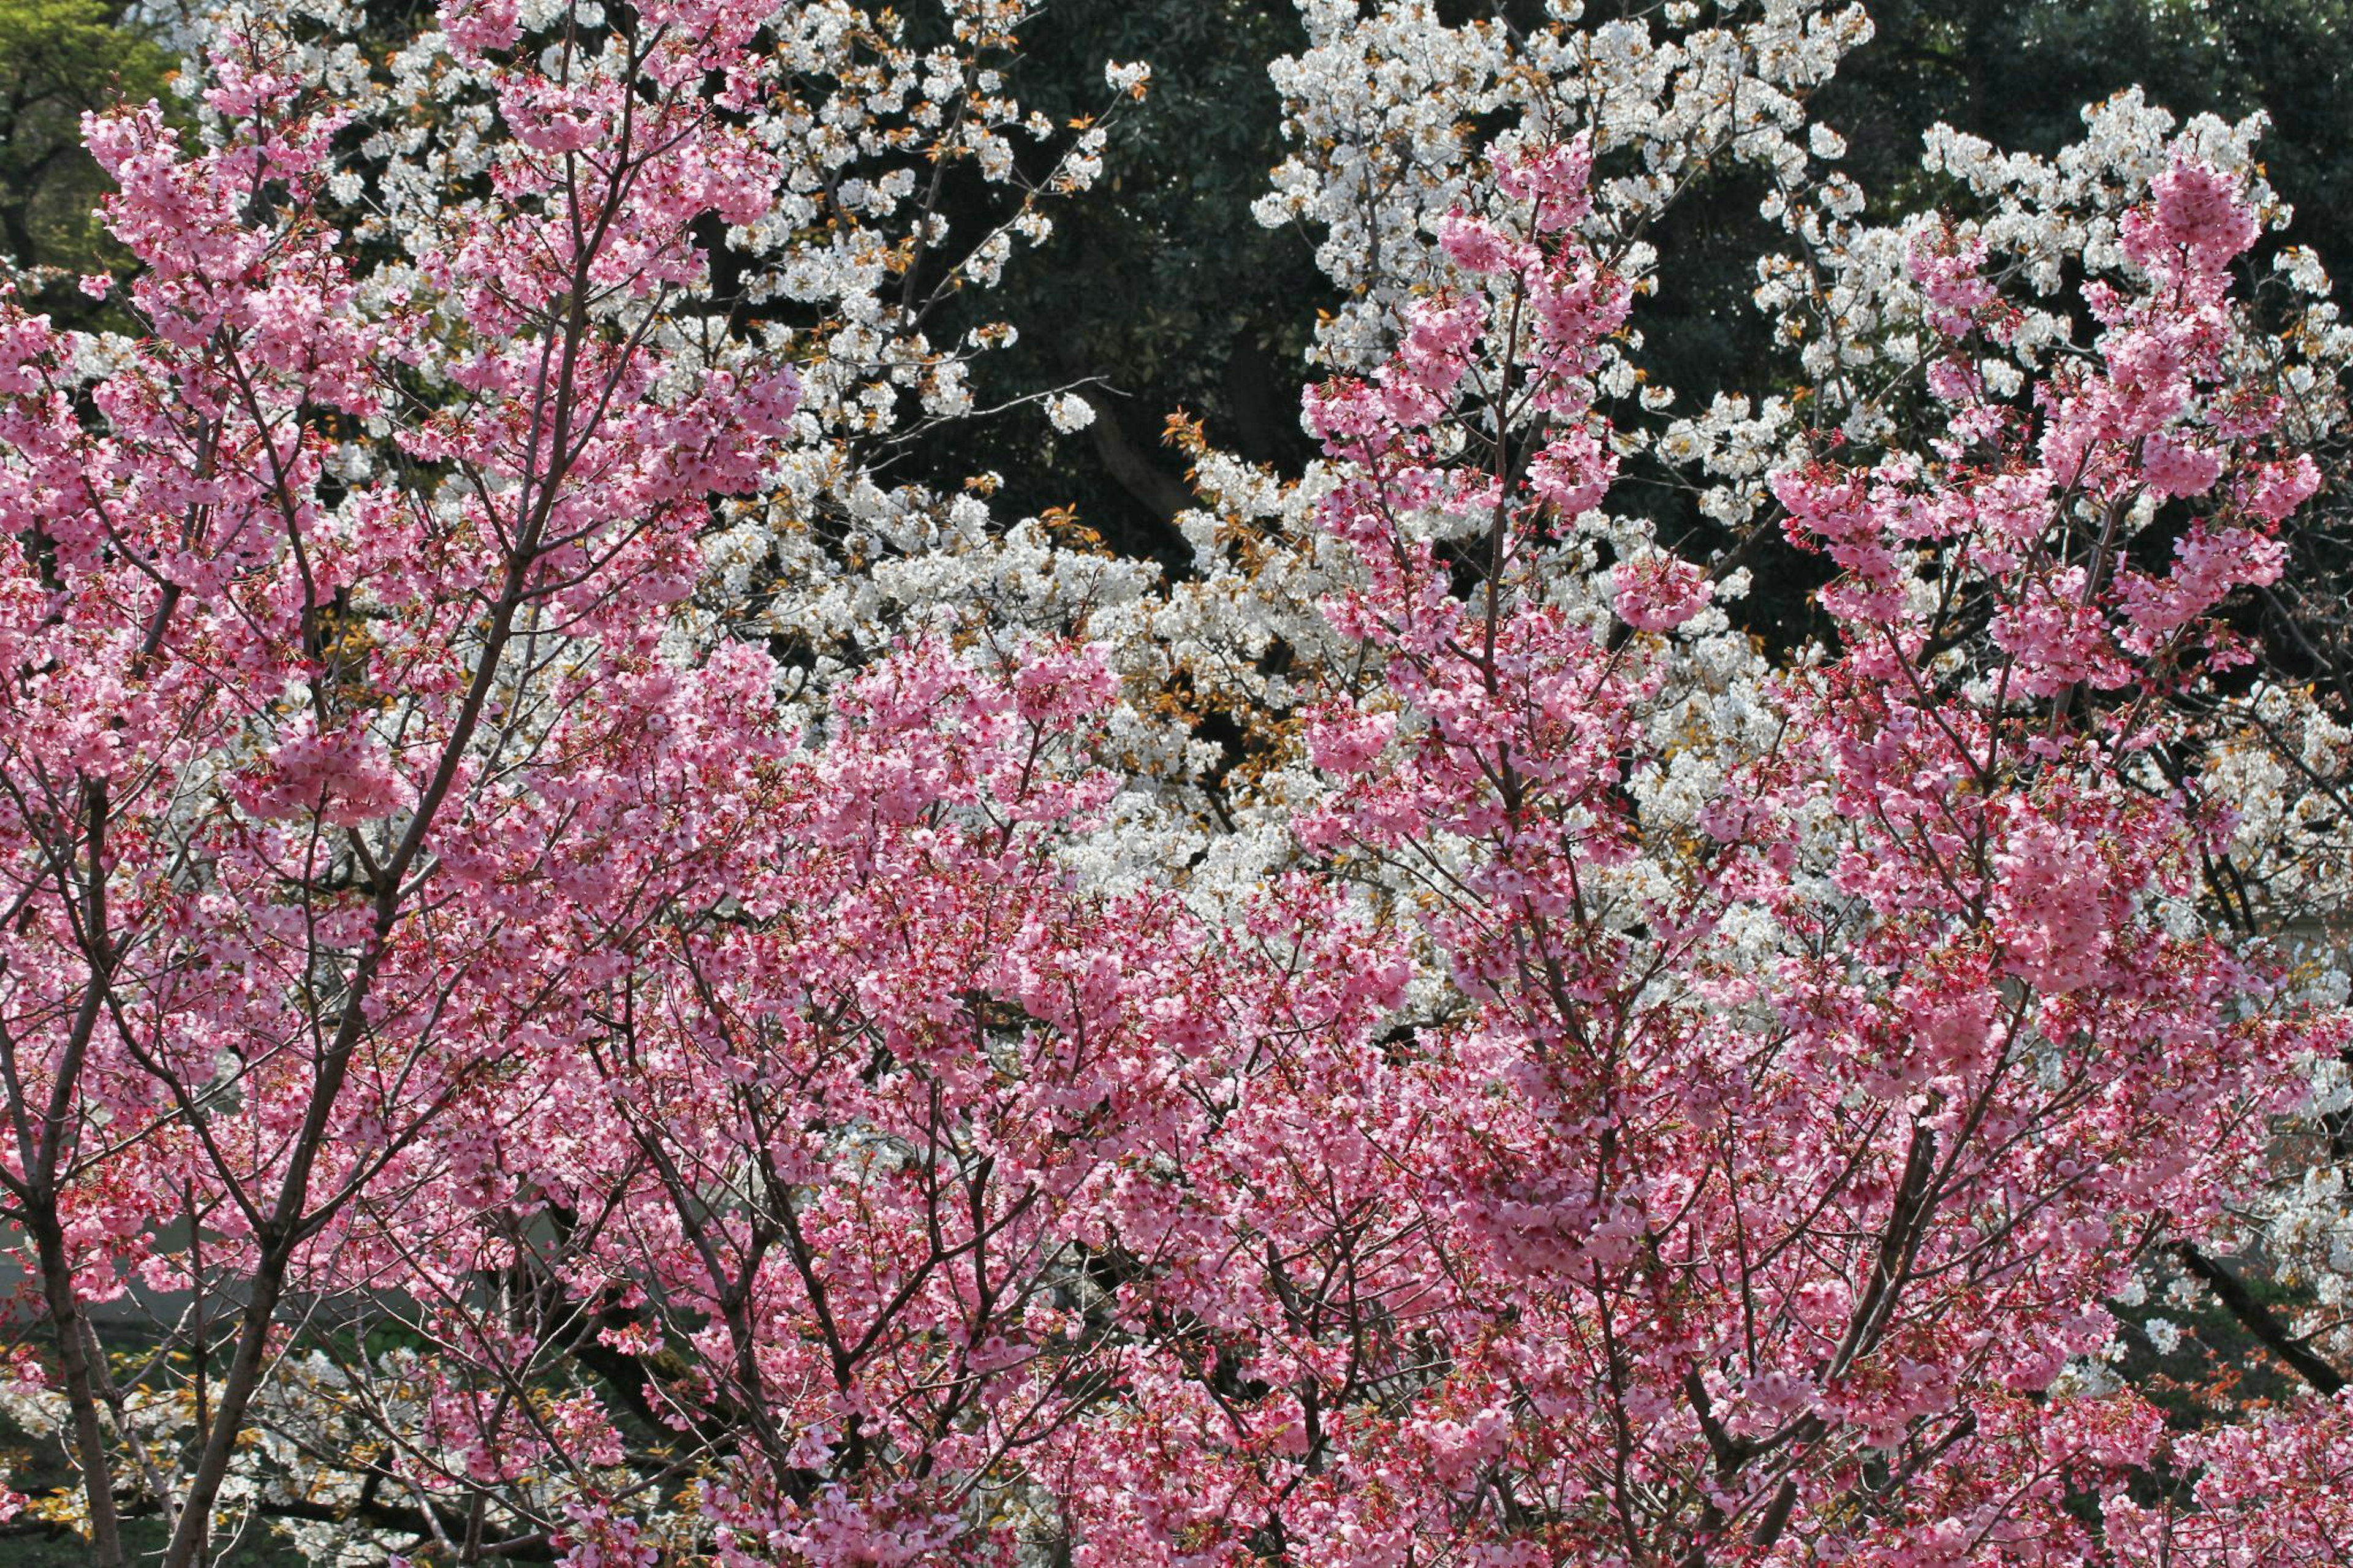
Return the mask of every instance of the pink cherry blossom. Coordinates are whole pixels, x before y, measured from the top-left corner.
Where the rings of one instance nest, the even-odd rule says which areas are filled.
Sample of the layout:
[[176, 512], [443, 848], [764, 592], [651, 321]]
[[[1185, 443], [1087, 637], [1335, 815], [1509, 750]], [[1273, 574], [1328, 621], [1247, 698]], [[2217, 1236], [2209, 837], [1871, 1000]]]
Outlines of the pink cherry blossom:
[[[2104, 1375], [2151, 1260], [2236, 1246], [2236, 1204], [2348, 1020], [2282, 952], [2204, 918], [2242, 811], [2200, 721], [2246, 654], [2233, 597], [2291, 571], [2284, 528], [2322, 479], [2260, 373], [2227, 268], [2258, 233], [2242, 182], [2184, 153], [2135, 191], [2083, 330], [2023, 372], [1980, 353], [2031, 339], [1992, 227], [1907, 226], [1903, 405], [1918, 440], [1856, 435], [1748, 452], [1757, 521], [1822, 569], [1806, 647], [1768, 651], [1738, 627], [1740, 565], [1639, 516], [1620, 490], [1644, 289], [1631, 143], [1568, 135], [1553, 105], [1472, 159], [1450, 112], [1401, 165], [1353, 188], [1425, 267], [1356, 291], [1303, 407], [1323, 460], [1286, 484], [1203, 450], [1197, 579], [1171, 584], [892, 477], [893, 398], [954, 406], [955, 355], [915, 342], [927, 276], [946, 298], [996, 263], [943, 248], [964, 209], [927, 206], [896, 245], [858, 216], [967, 160], [1026, 189], [980, 50], [1021, 8], [957, 5], [935, 51], [901, 51], [896, 16], [688, 0], [598, 9], [450, 0], [397, 71], [429, 84], [411, 100], [265, 6], [199, 28], [193, 120], [130, 106], [87, 124], [129, 280], [100, 289], [135, 331], [75, 333], [0, 295], [0, 1193], [37, 1340], [9, 1357], [11, 1410], [53, 1411], [94, 1561], [117, 1568], [133, 1509], [164, 1529], [167, 1568], [211, 1561], [240, 1522], [329, 1524], [387, 1560], [1186, 1568], [1298, 1565], [2233, 1568], [2341, 1552], [2353, 1419], [2342, 1392], [2188, 1430]], [[136, 1384], [98, 1342], [90, 1310], [127, 1299], [187, 1303]], [[459, 142], [425, 195], [351, 171], [410, 134]], [[802, 247], [725, 300], [714, 279], [783, 235]], [[810, 40], [842, 48], [847, 88], [811, 110]]]

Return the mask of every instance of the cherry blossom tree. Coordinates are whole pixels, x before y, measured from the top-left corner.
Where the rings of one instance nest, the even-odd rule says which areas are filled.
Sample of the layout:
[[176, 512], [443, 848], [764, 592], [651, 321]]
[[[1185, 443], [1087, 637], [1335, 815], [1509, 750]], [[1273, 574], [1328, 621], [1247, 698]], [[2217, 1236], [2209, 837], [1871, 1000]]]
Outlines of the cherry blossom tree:
[[[2110, 1489], [2152, 1453], [2158, 1424], [2131, 1398], [2070, 1389], [2067, 1362], [2099, 1353], [2114, 1325], [2100, 1309], [2157, 1234], [2199, 1237], [2286, 1104], [2283, 1064], [2335, 1037], [2189, 911], [2200, 864], [2229, 821], [2196, 779], [2167, 771], [2168, 688], [2242, 657], [2210, 617], [2231, 588], [2281, 570], [2270, 532], [2316, 482], [2309, 461], [2276, 449], [2274, 410], [2229, 382], [2222, 267], [2255, 233], [2229, 178], [2185, 157], [2123, 225], [2140, 289], [2103, 295], [2099, 366], [2052, 379], [2027, 416], [1989, 401], [1957, 359], [1930, 378], [1949, 410], [1933, 464], [1811, 462], [1775, 479], [1791, 537], [1834, 558], [1839, 645], [1766, 679], [1753, 709], [1725, 716], [1673, 642], [1712, 597], [1701, 568], [1609, 538], [1593, 521], [1615, 466], [1587, 377], [1630, 294], [1573, 239], [1589, 153], [1576, 145], [1501, 162], [1493, 208], [1446, 219], [1440, 242], [1471, 284], [1416, 305], [1399, 353], [1369, 381], [1335, 383], [1310, 408], [1345, 476], [1321, 510], [1365, 563], [1335, 623], [1385, 654], [1380, 684], [1313, 716], [1309, 748], [1355, 782], [1302, 822], [1307, 843], [1388, 866], [1460, 999], [1356, 1093], [1394, 1167], [1362, 1197], [1432, 1250], [1397, 1272], [1443, 1352], [1400, 1440], [1430, 1486], [1419, 1519], [1384, 1495], [1356, 1526], [1438, 1542], [1493, 1535], [1499, 1561], [2081, 1561], [2098, 1551], [2061, 1504]], [[1923, 244], [1914, 259], [1955, 346], [2008, 323], [1967, 252]], [[2214, 498], [2163, 571], [2126, 563], [2111, 520], [2147, 492]], [[1363, 1507], [1335, 1466], [1335, 1512]]]
[[[122, 1564], [127, 1519], [158, 1517], [173, 1568], [270, 1528], [318, 1562], [1588, 1565], [2324, 1563], [2342, 1548], [2352, 1414], [2326, 1343], [2247, 1304], [2306, 1393], [2188, 1431], [2110, 1373], [2133, 1295], [2168, 1268], [2245, 1295], [2222, 1260], [2256, 1231], [2326, 1274], [2307, 1143], [2348, 1040], [2341, 986], [2223, 894], [2242, 862], [2298, 908], [2333, 896], [2317, 791], [2250, 797], [2263, 747], [2213, 719], [2242, 710], [2327, 753], [2327, 714], [2274, 686], [2246, 693], [2235, 605], [2282, 579], [2346, 350], [2322, 305], [2278, 353], [2233, 287], [2275, 211], [2236, 133], [2109, 110], [2135, 156], [2010, 168], [1945, 139], [1993, 210], [1872, 226], [1803, 99], [1869, 31], [1861, 11], [1779, 0], [1727, 22], [1446, 26], [1420, 5], [1309, 5], [1310, 50], [1276, 68], [1306, 140], [1265, 214], [1319, 224], [1338, 287], [1303, 415], [1325, 458], [1304, 476], [1253, 470], [1180, 423], [1202, 498], [1187, 582], [1092, 553], [1064, 518], [995, 523], [987, 492], [885, 479], [914, 438], [976, 409], [966, 367], [1002, 331], [934, 338], [1092, 176], [1103, 131], [1024, 117], [1008, 89], [1018, 8], [955, 0], [923, 25], [842, 4], [452, 2], [385, 62], [334, 6], [228, 7], [191, 26], [193, 122], [135, 106], [89, 121], [129, 280], [136, 336], [67, 331], [0, 300], [0, 508], [9, 532], [0, 726], [0, 1197], [33, 1301], [7, 1405], [63, 1443], [79, 1484], [37, 1504]], [[1767, 170], [1794, 249], [1760, 269], [1808, 391], [1676, 421], [1639, 361], [1656, 216], [1727, 159]], [[1776, 656], [1730, 619], [1767, 529], [1819, 568], [1822, 638]], [[1705, 560], [1613, 501], [1630, 463], [1681, 467], [1736, 542]], [[132, 1295], [165, 1315], [150, 1355], [111, 1352], [90, 1312]], [[1029, 396], [1069, 425], [1081, 393]]]

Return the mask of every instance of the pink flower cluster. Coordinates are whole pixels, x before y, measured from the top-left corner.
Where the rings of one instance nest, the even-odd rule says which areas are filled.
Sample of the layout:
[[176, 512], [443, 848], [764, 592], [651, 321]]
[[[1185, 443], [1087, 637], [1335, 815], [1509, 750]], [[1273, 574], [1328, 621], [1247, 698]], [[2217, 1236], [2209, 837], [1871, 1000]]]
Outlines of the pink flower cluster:
[[[803, 196], [769, 132], [794, 104], [773, 10], [728, 0], [646, 3], [596, 47], [532, 34], [512, 0], [451, 1], [440, 22], [481, 112], [499, 220], [417, 237], [395, 288], [359, 287], [330, 199], [343, 124], [287, 39], [220, 32], [201, 141], [147, 108], [92, 121], [141, 335], [106, 352], [0, 301], [0, 1073], [11, 1092], [0, 1191], [57, 1356], [17, 1379], [66, 1402], [95, 1552], [122, 1558], [119, 1495], [149, 1488], [174, 1568], [209, 1560], [225, 1501], [276, 1497], [294, 1401], [314, 1400], [373, 1479], [352, 1513], [566, 1563], [1346, 1565], [2239, 1564], [2326, 1558], [2345, 1541], [2346, 1405], [2173, 1441], [2148, 1404], [2068, 1375], [2116, 1346], [2110, 1300], [2157, 1235], [2207, 1236], [2307, 1055], [2345, 1049], [2343, 1021], [2296, 1004], [2265, 958], [2179, 918], [2229, 819], [2186, 754], [2178, 693], [2230, 662], [2226, 597], [2284, 570], [2275, 528], [2318, 480], [2244, 386], [2224, 266], [2254, 234], [2232, 182], [2185, 159], [2124, 226], [2136, 281], [2092, 294], [2103, 336], [2011, 406], [1953, 351], [1934, 376], [1937, 458], [1797, 465], [1771, 477], [1789, 539], [1829, 558], [1828, 647], [1715, 705], [1717, 573], [1603, 515], [1620, 458], [1594, 385], [1634, 291], [1582, 238], [1594, 153], [1581, 142], [1498, 154], [1437, 229], [1445, 277], [1401, 311], [1394, 353], [1309, 395], [1336, 668], [1277, 741], [1295, 801], [1272, 870], [1225, 900], [1102, 841], [1148, 794], [1114, 766], [1137, 742], [1124, 663], [1082, 626], [917, 626], [805, 705], [766, 647], [702, 604], [714, 512], [769, 493], [802, 439], [797, 368], [670, 306], [709, 277], [706, 238]], [[85, 1314], [136, 1282], [206, 1303], [185, 1439], [117, 1453], [118, 1397]], [[1911, 256], [1940, 331], [1959, 341], [2009, 321], [1981, 245], [1938, 232]], [[2181, 509], [2170, 569], [2126, 552], [2137, 509]], [[397, 1336], [289, 1335], [364, 1301], [406, 1314]], [[2161, 1461], [2195, 1470], [2189, 1502], [2156, 1506], [2129, 1483]]]

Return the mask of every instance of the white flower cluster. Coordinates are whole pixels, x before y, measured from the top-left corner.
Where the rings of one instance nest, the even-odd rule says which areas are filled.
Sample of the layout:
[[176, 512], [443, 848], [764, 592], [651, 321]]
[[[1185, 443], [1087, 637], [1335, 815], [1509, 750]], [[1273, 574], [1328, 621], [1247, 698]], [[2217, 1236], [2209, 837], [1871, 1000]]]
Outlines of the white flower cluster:
[[1271, 67], [1286, 103], [1286, 129], [1300, 150], [1278, 168], [1256, 215], [1269, 226], [1297, 222], [1322, 232], [1316, 258], [1347, 299], [1321, 333], [1331, 363], [1361, 368], [1386, 347], [1389, 310], [1409, 292], [1447, 275], [1434, 241], [1437, 221], [1468, 196], [1485, 144], [1466, 139], [1465, 126], [1502, 124], [1493, 140], [1502, 149], [1588, 136], [1597, 158], [1595, 200], [1587, 232], [1603, 258], [1637, 279], [1647, 279], [1656, 257], [1641, 236], [1704, 172], [1732, 162], [1766, 168], [1778, 184], [1802, 185], [1814, 164], [1843, 154], [1842, 142], [1809, 132], [1802, 101], [1873, 29], [1862, 5], [1810, 0], [1716, 5], [1715, 22], [1702, 26], [1700, 5], [1669, 6], [1659, 16], [1622, 16], [1584, 27], [1580, 0], [1552, 0], [1545, 25], [1522, 32], [1494, 18], [1448, 26], [1426, 0], [1300, 0], [1310, 47]]

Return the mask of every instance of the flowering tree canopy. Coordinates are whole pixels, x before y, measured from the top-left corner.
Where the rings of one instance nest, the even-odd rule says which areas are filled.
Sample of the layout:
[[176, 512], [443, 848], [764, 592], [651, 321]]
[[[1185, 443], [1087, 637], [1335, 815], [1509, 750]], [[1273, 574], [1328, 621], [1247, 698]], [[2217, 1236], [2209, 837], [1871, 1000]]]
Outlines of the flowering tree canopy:
[[[1258, 212], [1312, 230], [1327, 287], [1300, 405], [1312, 462], [1250, 461], [1179, 416], [1181, 569], [1108, 552], [1068, 510], [1000, 516], [1001, 474], [956, 471], [955, 433], [994, 417], [1083, 432], [1112, 405], [1091, 377], [986, 398], [989, 293], [1086, 191], [1149, 66], [1111, 63], [1075, 119], [1016, 100], [1030, 16], [1010, 0], [946, 0], [911, 16], [844, 0], [454, 0], [397, 37], [333, 0], [257, 0], [177, 24], [183, 96], [86, 118], [121, 269], [86, 276], [90, 327], [0, 297], [0, 1209], [18, 1279], [4, 1414], [69, 1468], [0, 1510], [85, 1536], [94, 1562], [189, 1567], [270, 1532], [311, 1562], [1438, 1567], [2329, 1563], [2353, 1551], [2353, 1246], [2341, 916], [2353, 718], [2254, 635], [2327, 637], [2281, 596], [2337, 481], [2353, 342], [2239, 126], [2112, 99], [2054, 160], [1931, 132], [1942, 208], [1873, 207], [1809, 100], [1872, 32], [1862, 8], [1804, 0], [1456, 24], [1421, 3], [1302, 0], [1304, 48], [1271, 64], [1295, 143]], [[1729, 170], [1765, 191], [1755, 302], [1780, 358], [1683, 413], [1645, 334], [1676, 273], [1662, 216]], [[2232, 1365], [2198, 1365], [2150, 1291], [2250, 1338]], [[1760, 587], [1805, 601], [1768, 636], [1742, 613]]]

